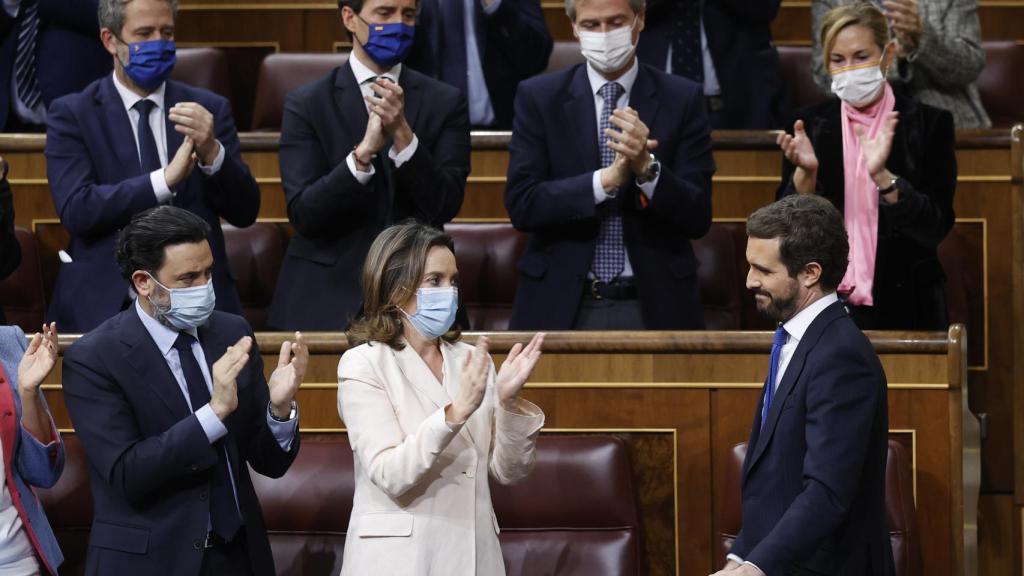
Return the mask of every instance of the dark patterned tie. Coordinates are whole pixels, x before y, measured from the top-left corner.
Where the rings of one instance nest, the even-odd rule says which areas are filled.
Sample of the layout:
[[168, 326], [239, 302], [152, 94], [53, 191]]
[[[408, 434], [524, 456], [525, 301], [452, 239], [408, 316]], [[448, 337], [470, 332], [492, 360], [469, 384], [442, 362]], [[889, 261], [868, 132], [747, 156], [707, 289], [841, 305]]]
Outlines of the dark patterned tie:
[[770, 358], [769, 374], [767, 379], [761, 418], [761, 429], [763, 429], [776, 391], [775, 384], [778, 374], [780, 356], [782, 347], [785, 345], [788, 335], [783, 327], [779, 326], [774, 335]]
[[[622, 219], [617, 199], [602, 202], [598, 207], [598, 213], [601, 219], [599, 234], [592, 264], [592, 271], [595, 277], [602, 282], [608, 282], [618, 276], [624, 268], [625, 258]], [[608, 147], [605, 130], [613, 127], [610, 119], [618, 101], [625, 92], [624, 88], [616, 82], [609, 82], [600, 88], [599, 93], [603, 100], [601, 118], [599, 125], [599, 146], [602, 168], [611, 165], [615, 158], [615, 151]]]
[[442, 14], [441, 25], [443, 32], [442, 43], [443, 47], [440, 65], [440, 79], [444, 82], [461, 90], [464, 94], [468, 94], [468, 64], [466, 50], [466, 38], [464, 25], [465, 9], [463, 0], [438, 0], [441, 5]]
[[154, 135], [150, 125], [150, 114], [156, 106], [155, 102], [143, 98], [132, 107], [140, 113], [137, 129], [141, 174], [148, 174], [162, 167]]
[[[211, 524], [214, 532], [227, 541], [231, 540], [239, 529], [241, 523], [235, 501], [234, 490], [232, 486], [223, 439], [214, 443], [213, 448], [218, 452], [218, 463], [210, 470], [211, 488], [210, 506]], [[190, 401], [194, 411], [209, 403], [211, 396], [204, 377], [191, 347], [196, 338], [181, 331], [173, 346], [178, 352], [180, 363], [188, 389]]]
[[701, 0], [678, 0], [675, 10], [674, 27], [672, 35], [672, 69], [674, 74], [686, 77], [699, 83], [703, 83], [703, 57], [700, 34], [701, 28]]
[[17, 96], [28, 109], [34, 109], [40, 104], [41, 96], [37, 78], [36, 59], [36, 42], [38, 31], [38, 8], [36, 0], [22, 0], [18, 21], [18, 32], [15, 61], [15, 80], [17, 84]]

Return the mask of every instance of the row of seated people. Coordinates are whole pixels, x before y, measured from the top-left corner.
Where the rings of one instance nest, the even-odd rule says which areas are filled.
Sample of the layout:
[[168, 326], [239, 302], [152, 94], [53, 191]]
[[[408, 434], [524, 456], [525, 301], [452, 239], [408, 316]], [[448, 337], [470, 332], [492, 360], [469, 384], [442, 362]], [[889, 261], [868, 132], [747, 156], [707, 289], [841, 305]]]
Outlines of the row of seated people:
[[[518, 278], [516, 266], [527, 240], [527, 235], [517, 231], [508, 223], [448, 223], [445, 228], [455, 241], [460, 275], [460, 295], [472, 330], [499, 331], [508, 329]], [[757, 312], [752, 295], [744, 286], [748, 266], [745, 257], [746, 235], [743, 222], [715, 222], [704, 237], [693, 243], [700, 265], [698, 272], [705, 325], [710, 330], [745, 330], [770, 328], [763, 316]], [[246, 228], [224, 227], [227, 253], [236, 279], [244, 315], [255, 331], [269, 331], [268, 316], [281, 265], [293, 232], [288, 224], [260, 222]], [[16, 229], [22, 253], [21, 263], [11, 276], [0, 282], [0, 300], [9, 323], [19, 325], [27, 332], [35, 330], [44, 320], [58, 262], [56, 250], [67, 235], [59, 225], [38, 224], [37, 235], [24, 228]], [[950, 321], [972, 327], [983, 327], [983, 264], [968, 239], [955, 228], [940, 246], [938, 253], [948, 277], [946, 292]]]
[[[634, 52], [642, 26], [635, 4], [611, 2], [611, 17], [590, 4], [568, 7], [580, 30], [587, 64], [524, 83], [517, 94], [506, 203], [512, 223], [531, 235], [517, 266], [521, 273], [510, 327], [554, 329], [702, 328], [693, 240], [706, 235], [710, 221], [712, 158], [704, 96], [697, 85], [639, 64]], [[360, 37], [347, 63], [289, 94], [283, 115], [280, 162], [290, 221], [296, 230], [284, 260], [268, 323], [276, 329], [341, 329], [361, 307], [357, 275], [372, 235], [389, 223], [412, 217], [440, 227], [460, 212], [469, 165], [469, 132], [464, 98], [457, 90], [400, 66], [407, 56], [415, 10], [381, 15], [360, 2], [362, 13], [347, 5], [341, 10], [346, 29]], [[181, 83], [165, 82], [174, 58], [173, 46], [153, 27], [148, 37], [130, 44], [155, 65], [141, 70], [117, 60], [115, 77], [92, 84], [85, 92], [56, 100], [50, 108], [46, 154], [50, 188], [57, 212], [72, 238], [57, 278], [49, 316], [70, 331], [88, 331], [124, 303], [123, 285], [109, 256], [117, 231], [133, 214], [154, 204], [173, 203], [203, 216], [213, 226], [214, 282], [223, 310], [240, 310], [219, 221], [244, 227], [256, 220], [259, 190], [241, 156], [226, 101]], [[953, 225], [952, 202], [956, 179], [952, 116], [893, 89], [882, 72], [897, 65], [884, 14], [866, 3], [831, 10], [823, 23], [825, 45], [845, 104], [833, 99], [807, 112], [790, 135], [778, 136], [786, 159], [780, 194], [818, 193], [845, 210], [853, 251], [843, 289], [866, 328], [942, 328], [948, 324], [941, 288], [944, 276], [934, 250]], [[841, 121], [868, 125], [871, 135], [839, 139]], [[128, 19], [122, 31], [146, 16], [131, 5], [123, 8]], [[159, 0], [153, 0], [158, 16], [173, 26], [173, 12]], [[615, 38], [619, 48], [586, 40]], [[613, 140], [593, 137], [598, 126]], [[683, 102], [681, 106], [658, 106], [661, 100]], [[876, 263], [880, 280], [872, 289]]]
[[[600, 435], [575, 436], [551, 434], [542, 436], [537, 445], [537, 465], [523, 482], [508, 486], [490, 482], [507, 575], [558, 574], [564, 576], [638, 575], [647, 573], [640, 505], [628, 445], [619, 437]], [[353, 453], [344, 434], [304, 435], [302, 449], [287, 474], [277, 481], [253, 475], [254, 485], [263, 510], [277, 573], [282, 576], [334, 575], [340, 572], [354, 489]], [[74, 575], [84, 573], [93, 510], [86, 454], [76, 434], [64, 434], [65, 466], [58, 484], [38, 493], [66, 560], [60, 573]], [[886, 510], [897, 576], [919, 576], [921, 548], [913, 496], [911, 462], [905, 447], [897, 441], [889, 440], [886, 479]], [[716, 563], [723, 561], [742, 525], [739, 484], [746, 444], [739, 444], [728, 453], [719, 507]]]
[[[637, 50], [643, 62], [702, 84], [713, 127], [724, 129], [780, 128], [791, 113], [778, 57], [772, 44], [771, 26], [779, 12], [780, 0], [760, 2], [756, 11], [741, 10], [724, 2], [678, 2], [670, 0], [630, 1], [633, 8], [644, 10], [648, 21], [632, 24], [641, 30]], [[538, 0], [443, 2], [417, 1], [416, 38], [410, 39], [412, 67], [460, 88], [471, 102], [470, 119], [477, 128], [510, 129], [516, 84], [544, 71], [552, 50], [552, 41]], [[11, 132], [45, 123], [45, 109], [56, 97], [83, 89], [91, 81], [110, 72], [114, 41], [100, 32], [108, 23], [97, 16], [112, 13], [109, 1], [92, 0], [71, 4], [43, 0], [35, 11], [30, 9], [35, 3], [10, 0], [0, 14], [0, 42], [14, 45], [2, 51], [6, 60], [19, 66], [4, 65], [18, 91], [0, 96], [0, 130]], [[916, 0], [892, 0], [885, 10], [896, 25], [894, 37], [901, 61], [898, 74], [926, 102], [951, 108], [959, 127], [988, 127], [989, 120], [973, 86], [984, 63], [980, 46], [981, 37], [975, 1], [960, 1], [951, 7], [938, 0], [927, 0], [919, 10]], [[822, 16], [839, 0], [814, 0], [810, 36], [816, 45]], [[815, 61], [817, 84], [827, 89], [829, 81], [820, 60]]]

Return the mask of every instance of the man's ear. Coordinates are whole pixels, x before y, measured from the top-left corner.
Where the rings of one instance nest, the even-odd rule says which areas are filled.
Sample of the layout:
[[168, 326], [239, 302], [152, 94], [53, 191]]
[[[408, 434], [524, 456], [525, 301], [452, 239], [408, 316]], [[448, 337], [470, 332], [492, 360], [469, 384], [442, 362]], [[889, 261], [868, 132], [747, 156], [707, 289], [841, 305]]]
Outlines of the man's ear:
[[809, 289], [819, 284], [821, 280], [822, 269], [819, 263], [815, 262], [809, 262], [798, 275], [799, 281], [804, 288]]
[[147, 272], [140, 270], [136, 270], [131, 277], [132, 283], [135, 290], [141, 297], [149, 296], [156, 290], [156, 284], [154, 280]]
[[106, 51], [112, 56], [117, 56], [117, 40], [113, 32], [108, 28], [105, 27], [100, 30], [100, 39]]

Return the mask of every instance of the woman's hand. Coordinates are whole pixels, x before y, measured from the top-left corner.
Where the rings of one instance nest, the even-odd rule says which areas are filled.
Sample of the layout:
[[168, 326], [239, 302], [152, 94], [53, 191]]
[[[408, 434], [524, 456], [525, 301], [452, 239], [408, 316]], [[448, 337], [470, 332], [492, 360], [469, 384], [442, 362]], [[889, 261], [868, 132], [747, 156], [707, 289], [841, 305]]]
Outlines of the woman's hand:
[[541, 350], [544, 338], [544, 333], [536, 333], [525, 348], [519, 343], [515, 344], [497, 374], [496, 387], [500, 403], [504, 409], [513, 410], [518, 402], [519, 393], [532, 372], [541, 355]]
[[777, 143], [783, 152], [786, 159], [798, 168], [810, 173], [816, 173], [819, 165], [812, 143], [806, 133], [803, 120], [796, 120], [792, 136], [782, 131], [777, 138]]
[[490, 357], [488, 353], [488, 339], [482, 336], [478, 340], [474, 349], [464, 362], [460, 379], [461, 383], [459, 393], [452, 403], [445, 408], [445, 420], [452, 425], [463, 425], [481, 404], [485, 395], [490, 366]]
[[19, 392], [25, 394], [35, 394], [44, 380], [56, 364], [58, 352], [56, 323], [52, 323], [48, 326], [44, 324], [42, 333], [36, 333], [32, 338], [26, 351], [23, 356], [18, 369], [18, 384]]
[[862, 155], [869, 174], [878, 184], [879, 177], [886, 172], [886, 164], [891, 151], [895, 130], [898, 123], [898, 112], [893, 111], [886, 114], [881, 127], [874, 138], [869, 138], [864, 128], [858, 125], [854, 130], [860, 143]]

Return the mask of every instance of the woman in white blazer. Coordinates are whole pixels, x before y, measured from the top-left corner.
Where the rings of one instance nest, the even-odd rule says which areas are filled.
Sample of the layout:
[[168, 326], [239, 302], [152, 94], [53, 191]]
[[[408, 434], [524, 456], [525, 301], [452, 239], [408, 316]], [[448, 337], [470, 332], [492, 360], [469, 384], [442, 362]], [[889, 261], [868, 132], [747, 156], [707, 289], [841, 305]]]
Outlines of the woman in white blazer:
[[362, 277], [365, 314], [351, 326], [348, 335], [352, 347], [342, 356], [338, 369], [338, 407], [354, 452], [355, 494], [344, 554], [342, 576], [505, 575], [487, 476], [507, 484], [527, 476], [535, 462], [535, 442], [545, 417], [539, 408], [518, 395], [540, 356], [544, 334], [537, 334], [526, 347], [516, 343], [497, 374], [487, 350], [487, 339], [481, 337], [475, 347], [459, 341], [460, 333], [451, 330], [458, 305], [457, 270], [450, 237], [436, 229], [417, 223], [405, 223], [383, 230], [369, 250]]

